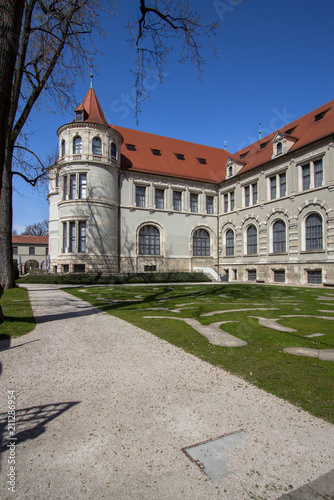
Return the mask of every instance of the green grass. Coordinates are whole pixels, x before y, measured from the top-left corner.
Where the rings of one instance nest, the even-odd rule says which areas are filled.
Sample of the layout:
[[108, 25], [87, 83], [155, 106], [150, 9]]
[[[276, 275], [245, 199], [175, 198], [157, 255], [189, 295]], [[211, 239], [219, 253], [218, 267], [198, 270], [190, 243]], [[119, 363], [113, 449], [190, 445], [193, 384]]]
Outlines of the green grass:
[[[265, 390], [289, 401], [315, 415], [334, 423], [334, 363], [313, 358], [288, 354], [282, 351], [287, 347], [307, 347], [315, 349], [334, 349], [334, 320], [310, 318], [306, 315], [326, 316], [334, 318], [334, 291], [317, 288], [301, 288], [255, 285], [228, 285], [187, 285], [112, 287], [104, 287], [71, 289], [66, 291], [84, 299], [108, 313], [116, 316], [142, 328], [200, 358], [239, 376]], [[194, 329], [182, 321], [170, 319], [151, 319], [144, 316], [171, 316], [183, 318], [193, 318], [205, 325], [220, 321], [236, 321], [221, 326], [225, 331], [248, 342], [246, 346], [229, 348], [212, 345]], [[258, 320], [249, 316], [256, 316], [268, 318], [278, 318], [284, 315], [299, 315], [304, 317], [281, 318], [278, 323], [298, 330], [292, 333], [287, 333], [260, 326]], [[249, 308], [250, 311], [217, 314], [207, 317], [200, 316], [206, 312]], [[190, 309], [183, 309], [179, 312], [169, 311], [180, 304], [189, 304]], [[168, 311], [143, 309], [156, 307], [166, 307]], [[321, 337], [305, 338], [314, 333], [323, 333]], [[333, 300], [318, 300], [322, 297]], [[258, 306], [266, 309], [259, 312]]]
[[0, 340], [4, 340], [23, 335], [28, 333], [33, 330], [35, 326], [35, 322], [29, 299], [27, 290], [23, 288], [15, 288], [4, 291], [0, 302], [5, 319], [4, 323], [0, 324]]

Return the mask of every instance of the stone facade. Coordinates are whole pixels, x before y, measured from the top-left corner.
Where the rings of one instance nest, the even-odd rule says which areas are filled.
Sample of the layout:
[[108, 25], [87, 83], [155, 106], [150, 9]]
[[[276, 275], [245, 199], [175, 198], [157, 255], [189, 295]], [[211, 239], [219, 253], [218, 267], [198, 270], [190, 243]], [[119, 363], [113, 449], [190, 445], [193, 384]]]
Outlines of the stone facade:
[[334, 284], [334, 116], [333, 101], [232, 156], [226, 151], [108, 125], [93, 89], [89, 90], [82, 105], [77, 108], [75, 121], [58, 129], [60, 160], [50, 173], [49, 203], [50, 267], [52, 272], [99, 272], [103, 273], [155, 271], [159, 272], [204, 270], [225, 281], [262, 281], [266, 283], [283, 282], [291, 284], [317, 283]]

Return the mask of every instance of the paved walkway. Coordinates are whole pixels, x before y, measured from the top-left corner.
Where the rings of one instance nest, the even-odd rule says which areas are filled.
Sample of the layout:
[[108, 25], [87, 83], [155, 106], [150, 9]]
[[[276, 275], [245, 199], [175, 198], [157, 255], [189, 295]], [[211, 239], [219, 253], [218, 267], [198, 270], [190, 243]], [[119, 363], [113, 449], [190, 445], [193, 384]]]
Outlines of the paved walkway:
[[[310, 415], [285, 402], [254, 387], [248, 383], [200, 360], [132, 325], [108, 315], [52, 286], [28, 285], [37, 325], [33, 332], [8, 343], [1, 342], [1, 402], [0, 428], [2, 435], [0, 498], [5, 499], [91, 499], [104, 498], [140, 500], [211, 499], [217, 498], [230, 500], [275, 499], [289, 492], [288, 498], [332, 498], [333, 494], [328, 485], [324, 495], [310, 484], [310, 491], [321, 496], [295, 496], [291, 491], [329, 472], [333, 468], [334, 426]], [[228, 474], [219, 481], [212, 481], [182, 452], [182, 448], [240, 430], [245, 431], [246, 438], [244, 443], [220, 457]], [[16, 425], [14, 437], [9, 437], [7, 426], [8, 391], [16, 391]], [[333, 475], [327, 475], [318, 483], [332, 485]], [[8, 490], [10, 478], [15, 484], [15, 493]], [[11, 469], [10, 460], [15, 460], [15, 470]]]

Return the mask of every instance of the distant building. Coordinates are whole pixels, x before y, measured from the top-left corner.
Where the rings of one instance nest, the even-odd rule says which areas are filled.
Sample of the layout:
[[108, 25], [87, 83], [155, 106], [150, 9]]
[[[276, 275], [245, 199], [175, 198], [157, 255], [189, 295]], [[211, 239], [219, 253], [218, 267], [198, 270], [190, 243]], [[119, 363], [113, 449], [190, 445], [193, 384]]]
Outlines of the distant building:
[[74, 121], [59, 127], [59, 161], [50, 173], [49, 202], [50, 272], [101, 272], [190, 271], [203, 270], [226, 281], [252, 281], [296, 283], [334, 283], [334, 100], [232, 155], [228, 151], [107, 124], [94, 89], [90, 87], [81, 105], [76, 108]]
[[49, 240], [48, 236], [44, 236], [12, 235], [13, 257], [14, 262], [18, 265], [20, 274], [24, 274], [33, 269], [41, 269], [46, 266], [48, 258], [48, 250]]

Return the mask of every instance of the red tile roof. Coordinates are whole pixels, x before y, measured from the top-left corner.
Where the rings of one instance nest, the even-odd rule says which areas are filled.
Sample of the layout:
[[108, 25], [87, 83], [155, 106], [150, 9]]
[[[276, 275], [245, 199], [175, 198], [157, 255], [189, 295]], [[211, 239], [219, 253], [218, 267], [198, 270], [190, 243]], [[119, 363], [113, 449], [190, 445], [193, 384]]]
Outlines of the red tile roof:
[[20, 243], [30, 245], [35, 245], [39, 244], [48, 245], [49, 240], [49, 236], [40, 236], [20, 235], [13, 235], [12, 238], [12, 244], [16, 244]]
[[[268, 163], [272, 160], [273, 150], [272, 141], [278, 131], [283, 133], [296, 142], [289, 151], [295, 151], [309, 144], [334, 133], [334, 100], [326, 104], [276, 131], [232, 155], [225, 150], [179, 140], [112, 125], [125, 138], [122, 147], [121, 169], [126, 170], [182, 178], [214, 183], [221, 182], [226, 179], [226, 162], [230, 156], [239, 164], [244, 165], [238, 174], [241, 174], [259, 166]], [[160, 150], [161, 155], [154, 155], [151, 149]], [[322, 119], [315, 121], [315, 115], [324, 114]], [[135, 146], [135, 150], [128, 150], [127, 144]], [[178, 154], [184, 155], [184, 160], [176, 158]], [[268, 143], [261, 149], [260, 144]], [[202, 163], [199, 159], [205, 159], [206, 163]]]
[[[122, 135], [124, 139], [121, 150], [122, 154], [121, 163], [122, 170], [147, 173], [186, 179], [190, 179], [207, 182], [215, 183], [225, 176], [225, 164], [230, 155], [226, 150], [206, 146], [126, 128], [112, 125], [112, 127]], [[135, 146], [135, 150], [128, 150], [127, 144]], [[160, 155], [153, 154], [152, 150], [159, 150]], [[184, 155], [184, 159], [178, 159], [176, 155]]]
[[[273, 154], [273, 146], [272, 141], [277, 132], [281, 132], [291, 139], [296, 141], [290, 150], [292, 152], [297, 150], [334, 133], [334, 99], [328, 103], [307, 114], [291, 123], [279, 129], [271, 134], [233, 154], [232, 157], [235, 161], [240, 163], [240, 158], [244, 153], [249, 152], [242, 159], [245, 165], [241, 170], [239, 174], [252, 170], [252, 169], [270, 162]], [[315, 122], [315, 116], [319, 115], [324, 112], [324, 117]], [[260, 145], [267, 142], [267, 145], [261, 150]], [[285, 131], [291, 131], [291, 135], [285, 133]]]
[[77, 107], [75, 111], [80, 111], [84, 110], [87, 114], [87, 119], [84, 120], [84, 122], [91, 123], [95, 123], [109, 126], [105, 117], [95, 92], [93, 88], [89, 88], [89, 89], [82, 103]]

